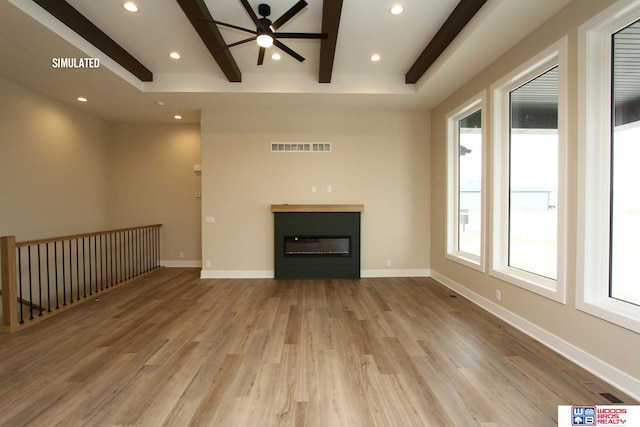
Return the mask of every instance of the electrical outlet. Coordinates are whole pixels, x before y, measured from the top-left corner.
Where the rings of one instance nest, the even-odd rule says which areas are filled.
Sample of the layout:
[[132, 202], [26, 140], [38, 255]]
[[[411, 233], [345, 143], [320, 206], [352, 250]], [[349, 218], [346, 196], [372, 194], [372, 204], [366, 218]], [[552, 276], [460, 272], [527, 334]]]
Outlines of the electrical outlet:
[[211, 266], [211, 261], [207, 260], [206, 262], [205, 260], [205, 266], [206, 268], [210, 268]]
[[496, 298], [499, 302], [501, 299], [501, 291], [497, 289], [496, 288], [495, 295]]
[[332, 186], [330, 185], [328, 186], [327, 187], [327, 192], [330, 193], [332, 192]]
[[386, 265], [389, 267], [392, 266], [392, 261], [391, 259], [387, 259], [386, 261]]
[[317, 191], [317, 187], [314, 185], [312, 186], [311, 187], [311, 192], [314, 193]]
[[179, 252], [179, 256], [180, 258], [184, 258], [184, 252]]

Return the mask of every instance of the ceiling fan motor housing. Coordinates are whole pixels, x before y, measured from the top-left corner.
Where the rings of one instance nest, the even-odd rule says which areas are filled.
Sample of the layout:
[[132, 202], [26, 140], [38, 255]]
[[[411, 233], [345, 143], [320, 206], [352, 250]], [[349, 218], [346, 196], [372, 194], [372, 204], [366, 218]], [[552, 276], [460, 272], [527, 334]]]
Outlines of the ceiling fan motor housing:
[[265, 4], [260, 4], [258, 7], [258, 12], [260, 16], [265, 17], [269, 16], [271, 14], [271, 10], [269, 5]]

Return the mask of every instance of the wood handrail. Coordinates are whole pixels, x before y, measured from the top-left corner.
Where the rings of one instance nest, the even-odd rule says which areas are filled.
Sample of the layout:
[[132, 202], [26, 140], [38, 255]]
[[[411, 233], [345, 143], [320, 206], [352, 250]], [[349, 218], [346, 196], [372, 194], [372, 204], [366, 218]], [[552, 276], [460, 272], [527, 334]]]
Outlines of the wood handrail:
[[43, 239], [38, 239], [26, 241], [16, 242], [14, 247], [20, 247], [32, 245], [49, 243], [58, 241], [63, 240], [70, 240], [77, 239], [85, 237], [90, 237], [113, 233], [140, 229], [154, 227], [159, 227], [163, 224], [152, 224], [150, 225], [115, 229], [89, 233], [61, 236]]

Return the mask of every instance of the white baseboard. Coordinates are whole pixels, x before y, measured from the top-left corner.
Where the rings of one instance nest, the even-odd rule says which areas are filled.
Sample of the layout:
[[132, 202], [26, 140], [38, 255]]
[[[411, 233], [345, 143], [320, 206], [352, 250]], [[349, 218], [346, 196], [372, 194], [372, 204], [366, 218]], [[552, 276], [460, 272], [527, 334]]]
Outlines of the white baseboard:
[[[242, 270], [201, 270], [201, 279], [230, 278], [274, 278], [274, 270], [268, 270], [248, 271]], [[403, 277], [430, 277], [430, 270], [426, 269], [407, 269], [401, 270], [382, 269], [378, 270], [361, 270], [361, 278]]]
[[458, 283], [432, 270], [431, 277], [487, 311], [498, 317], [568, 359], [637, 400], [640, 400], [640, 380], [633, 377], [601, 360], [519, 316], [509, 311]]
[[176, 268], [191, 268], [195, 267], [200, 268], [202, 264], [201, 260], [161, 260], [159, 264], [165, 267]]
[[200, 277], [202, 279], [224, 279], [247, 278], [274, 278], [274, 270], [258, 270], [254, 271], [248, 270], [202, 270]]
[[430, 277], [430, 269], [370, 269], [368, 270], [361, 270], [361, 278], [372, 278], [395, 277]]

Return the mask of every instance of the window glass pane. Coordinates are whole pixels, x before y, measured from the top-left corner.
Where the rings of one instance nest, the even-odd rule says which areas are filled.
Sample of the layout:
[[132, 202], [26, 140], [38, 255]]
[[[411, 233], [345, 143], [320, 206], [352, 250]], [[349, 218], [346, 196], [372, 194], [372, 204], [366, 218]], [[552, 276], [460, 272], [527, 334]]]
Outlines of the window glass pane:
[[510, 113], [509, 180], [509, 245], [508, 260], [509, 266], [553, 279], [557, 279], [557, 204], [558, 182], [558, 68], [555, 67], [510, 93]]
[[610, 296], [621, 300], [640, 305], [640, 271], [638, 267], [640, 259], [640, 112], [640, 20], [613, 35], [613, 120], [614, 126], [612, 134], [611, 201]]
[[459, 150], [458, 162], [459, 183], [458, 194], [459, 206], [458, 219], [458, 250], [472, 255], [481, 256], [481, 207], [482, 150], [481, 109], [458, 121]]

